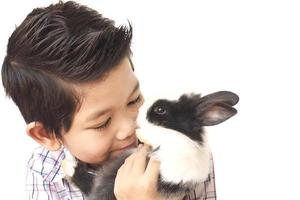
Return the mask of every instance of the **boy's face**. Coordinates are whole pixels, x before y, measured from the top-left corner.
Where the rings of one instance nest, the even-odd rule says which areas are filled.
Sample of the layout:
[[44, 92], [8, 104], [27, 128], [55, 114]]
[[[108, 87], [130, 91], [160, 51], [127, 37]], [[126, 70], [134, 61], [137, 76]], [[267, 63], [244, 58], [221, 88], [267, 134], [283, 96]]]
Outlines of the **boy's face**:
[[137, 139], [135, 133], [137, 126], [136, 121], [139, 109], [143, 102], [143, 98], [139, 87], [137, 78], [134, 74], [127, 56], [102, 80], [93, 83], [83, 84], [78, 87], [80, 94], [82, 94], [82, 103], [79, 111], [75, 113], [74, 119], [71, 127], [69, 131], [62, 134], [62, 141], [64, 146], [70, 151], [72, 155], [84, 162], [92, 164], [99, 164], [104, 161], [115, 157], [121, 153], [128, 145], [133, 146], [137, 146]]

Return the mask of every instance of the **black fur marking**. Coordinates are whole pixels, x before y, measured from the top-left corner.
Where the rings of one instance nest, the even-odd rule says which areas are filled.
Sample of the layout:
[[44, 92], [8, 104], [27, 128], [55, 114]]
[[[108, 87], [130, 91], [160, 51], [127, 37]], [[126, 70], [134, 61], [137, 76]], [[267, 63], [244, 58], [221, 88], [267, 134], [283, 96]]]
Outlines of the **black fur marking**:
[[93, 186], [95, 175], [89, 173], [89, 169], [87, 164], [80, 161], [76, 162], [78, 163], [75, 169], [75, 172], [73, 176], [72, 175], [72, 180], [77, 186], [84, 194], [89, 194]]
[[152, 153], [158, 151], [160, 148], [160, 146], [156, 147], [156, 148], [152, 150]]
[[[148, 109], [147, 116], [147, 120], [152, 123], [157, 125], [176, 130], [184, 134], [193, 140], [200, 142], [203, 142], [201, 135], [203, 133], [203, 129], [198, 117], [199, 114], [195, 108], [200, 103], [201, 97], [200, 95], [193, 95], [189, 96], [183, 95], [176, 101], [171, 101], [162, 99], [157, 101]], [[165, 108], [166, 111], [164, 115], [160, 115], [155, 112], [157, 107]]]
[[191, 188], [191, 184], [187, 185], [181, 182], [177, 184], [172, 183], [163, 181], [160, 173], [159, 177], [158, 186], [158, 191], [165, 197], [171, 197], [182, 196], [183, 194], [187, 194], [191, 192], [191, 189], [195, 187], [196, 186], [192, 186]]

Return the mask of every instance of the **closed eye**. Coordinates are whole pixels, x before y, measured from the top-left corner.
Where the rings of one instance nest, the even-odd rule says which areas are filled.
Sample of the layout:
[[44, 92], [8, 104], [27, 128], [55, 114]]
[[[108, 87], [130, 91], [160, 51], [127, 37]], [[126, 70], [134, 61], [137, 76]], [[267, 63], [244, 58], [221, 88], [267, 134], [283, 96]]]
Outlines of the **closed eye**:
[[107, 118], [109, 119], [107, 120], [102, 124], [97, 127], [96, 127], [93, 129], [100, 130], [104, 129], [108, 127], [111, 121], [111, 118]]
[[141, 100], [141, 96], [140, 94], [137, 98], [127, 104], [129, 106], [134, 105], [140, 102]]

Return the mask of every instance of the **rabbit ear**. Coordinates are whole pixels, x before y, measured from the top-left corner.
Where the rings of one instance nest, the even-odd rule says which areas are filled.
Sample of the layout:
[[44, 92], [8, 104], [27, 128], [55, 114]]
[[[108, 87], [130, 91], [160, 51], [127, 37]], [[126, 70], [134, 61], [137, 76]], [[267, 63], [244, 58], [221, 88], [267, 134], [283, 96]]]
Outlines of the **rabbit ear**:
[[202, 106], [205, 106], [209, 104], [218, 103], [224, 103], [230, 106], [233, 106], [238, 103], [239, 99], [238, 95], [235, 94], [235, 93], [227, 91], [219, 91], [205, 96], [200, 99]]
[[225, 121], [236, 114], [237, 112], [237, 110], [230, 105], [223, 103], [214, 103], [216, 104], [211, 104], [207, 106], [204, 107], [200, 106], [197, 107], [198, 119], [202, 125], [203, 126], [211, 126], [216, 125]]

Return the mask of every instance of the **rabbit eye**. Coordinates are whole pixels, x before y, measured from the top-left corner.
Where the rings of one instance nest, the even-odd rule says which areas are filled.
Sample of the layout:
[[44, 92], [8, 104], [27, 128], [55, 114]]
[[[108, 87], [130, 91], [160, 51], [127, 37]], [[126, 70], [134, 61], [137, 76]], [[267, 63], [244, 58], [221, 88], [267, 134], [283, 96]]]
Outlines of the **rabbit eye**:
[[160, 106], [158, 106], [154, 108], [154, 112], [160, 115], [162, 115], [166, 114], [166, 110], [162, 107]]

